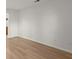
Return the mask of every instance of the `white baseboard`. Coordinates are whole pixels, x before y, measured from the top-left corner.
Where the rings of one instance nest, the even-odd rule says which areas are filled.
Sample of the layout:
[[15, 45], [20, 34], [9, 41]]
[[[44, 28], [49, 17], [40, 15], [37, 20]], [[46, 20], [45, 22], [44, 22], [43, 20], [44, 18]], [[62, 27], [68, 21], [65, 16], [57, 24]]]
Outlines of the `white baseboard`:
[[23, 36], [18, 36], [20, 37], [31, 40], [36, 42], [39, 43], [52, 47], [53, 47], [60, 50], [65, 51], [71, 53], [73, 52], [66, 49], [61, 48], [56, 46], [52, 46], [43, 42], [38, 41], [33, 39], [34, 38]]
[[9, 35], [5, 36], [8, 38], [19, 37], [17, 35], [13, 36], [7, 36]]

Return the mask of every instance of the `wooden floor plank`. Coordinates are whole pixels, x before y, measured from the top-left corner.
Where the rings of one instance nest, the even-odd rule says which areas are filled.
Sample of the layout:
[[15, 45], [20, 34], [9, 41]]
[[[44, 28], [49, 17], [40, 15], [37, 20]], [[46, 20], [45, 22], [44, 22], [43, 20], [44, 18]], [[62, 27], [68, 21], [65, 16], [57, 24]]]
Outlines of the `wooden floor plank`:
[[18, 37], [14, 37], [16, 38], [8, 38], [7, 41], [7, 48], [6, 46], [7, 50], [7, 59], [72, 59], [72, 55], [70, 53], [59, 50], [45, 45], [38, 43], [34, 42], [30, 40]]

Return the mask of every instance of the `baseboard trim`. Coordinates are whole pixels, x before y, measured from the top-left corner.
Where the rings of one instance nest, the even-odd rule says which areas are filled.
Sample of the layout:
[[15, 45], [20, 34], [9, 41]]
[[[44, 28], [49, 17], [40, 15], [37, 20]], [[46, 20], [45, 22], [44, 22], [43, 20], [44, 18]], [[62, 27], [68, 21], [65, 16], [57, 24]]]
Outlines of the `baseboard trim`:
[[16, 35], [17, 36], [7, 36], [5, 37], [9, 38], [20, 37]]
[[54, 48], [61, 50], [68, 53], [72, 54], [72, 52], [65, 49], [54, 46], [49, 45], [45, 43], [38, 41], [32, 39], [34, 38], [22, 36], [17, 36], [25, 39], [29, 39], [30, 40], [38, 43], [41, 44]]

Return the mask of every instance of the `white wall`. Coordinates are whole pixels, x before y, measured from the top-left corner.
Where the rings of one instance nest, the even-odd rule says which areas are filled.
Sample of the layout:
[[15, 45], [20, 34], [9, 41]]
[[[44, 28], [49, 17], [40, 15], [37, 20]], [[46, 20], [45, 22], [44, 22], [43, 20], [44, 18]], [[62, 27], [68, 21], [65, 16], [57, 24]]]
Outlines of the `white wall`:
[[72, 17], [71, 4], [72, 4], [71, 0], [50, 0], [46, 2], [40, 3], [40, 7], [36, 6], [31, 7], [27, 9], [24, 9], [20, 11], [19, 26], [19, 36], [24, 37], [31, 37], [33, 41], [41, 42], [41, 43], [54, 47], [70, 52], [72, 51], [72, 19], [71, 15]]
[[40, 5], [40, 7], [36, 6], [36, 5], [32, 7], [30, 7], [27, 9], [28, 8], [21, 10], [20, 9], [20, 14], [18, 10], [8, 9], [6, 11], [9, 15], [9, 21], [8, 25], [9, 29], [9, 35], [8, 35], [9, 37], [20, 36], [26, 38], [32, 38], [32, 40], [38, 42], [54, 47], [70, 52], [72, 51], [72, 22], [71, 17], [72, 19], [71, 15], [72, 17], [71, 13], [72, 15], [71, 6], [71, 0], [50, 0], [46, 2], [41, 2]]
[[19, 14], [18, 16], [18, 11], [11, 9], [7, 9], [6, 12], [7, 13], [9, 14], [8, 27], [8, 37], [13, 37], [18, 35], [18, 20]]

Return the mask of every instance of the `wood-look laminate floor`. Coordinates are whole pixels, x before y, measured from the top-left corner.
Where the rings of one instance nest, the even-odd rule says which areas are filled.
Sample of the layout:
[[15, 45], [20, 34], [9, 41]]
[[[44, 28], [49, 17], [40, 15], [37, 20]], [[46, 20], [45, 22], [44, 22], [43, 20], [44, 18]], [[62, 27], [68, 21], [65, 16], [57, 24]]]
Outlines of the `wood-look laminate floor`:
[[57, 49], [46, 46], [32, 41], [30, 40], [25, 39], [18, 37], [14, 37], [16, 38], [11, 38], [7, 39], [7, 48], [6, 46], [7, 50], [7, 59], [72, 59], [71, 54]]

